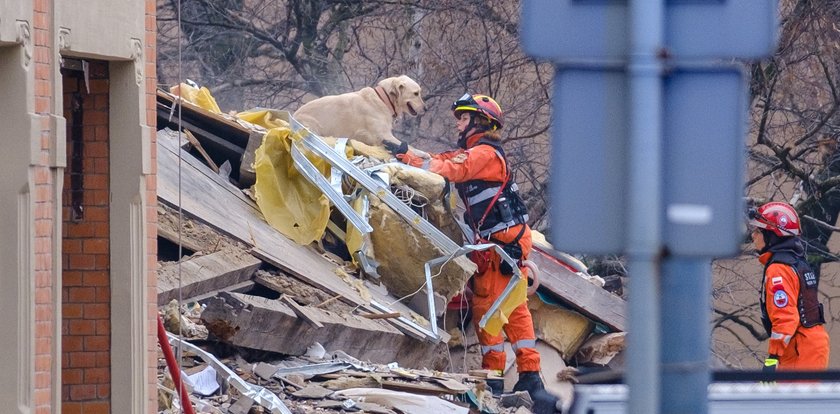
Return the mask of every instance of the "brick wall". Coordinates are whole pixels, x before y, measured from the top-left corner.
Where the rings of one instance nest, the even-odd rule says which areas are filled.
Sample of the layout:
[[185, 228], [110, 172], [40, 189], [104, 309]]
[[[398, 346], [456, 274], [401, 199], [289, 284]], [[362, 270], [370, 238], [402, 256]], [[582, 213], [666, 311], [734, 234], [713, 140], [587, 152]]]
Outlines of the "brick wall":
[[[89, 71], [89, 94], [86, 90], [81, 72], [67, 72], [63, 77], [64, 103], [64, 116], [67, 121], [67, 163], [62, 201], [63, 222], [62, 353], [62, 414], [80, 413], [91, 414], [110, 413], [110, 323], [109, 178], [109, 95], [108, 67], [106, 62], [92, 62]], [[81, 115], [73, 110], [74, 103], [81, 106]]]
[[157, 404], [157, 302], [156, 274], [157, 262], [157, 248], [156, 165], [157, 159], [156, 136], [154, 132], [156, 128], [156, 91], [157, 87], [156, 64], [156, 8], [157, 2], [153, 0], [146, 0], [146, 18], [145, 22], [146, 34], [144, 41], [146, 105], [146, 123], [150, 128], [151, 133], [150, 158], [151, 170], [146, 179], [147, 257], [148, 279], [147, 293], [148, 303], [148, 326], [149, 338], [147, 342], [150, 348], [147, 352], [147, 366], [149, 382], [148, 391], [148, 406], [152, 412], [156, 412]]
[[50, 128], [49, 115], [52, 111], [52, 72], [53, 68], [51, 43], [52, 35], [48, 22], [51, 18], [50, 9], [45, 1], [34, 1], [32, 32], [34, 73], [35, 77], [34, 110], [41, 117], [40, 132], [40, 152], [33, 167], [34, 179], [34, 189], [31, 193], [34, 206], [34, 308], [35, 312], [34, 341], [35, 360], [33, 406], [35, 413], [40, 414], [50, 413], [53, 385], [51, 368], [54, 363], [52, 352], [53, 348], [56, 305], [53, 301], [53, 239], [59, 236], [52, 233], [56, 219], [55, 214], [54, 184], [49, 164], [50, 156], [50, 138], [53, 132]]

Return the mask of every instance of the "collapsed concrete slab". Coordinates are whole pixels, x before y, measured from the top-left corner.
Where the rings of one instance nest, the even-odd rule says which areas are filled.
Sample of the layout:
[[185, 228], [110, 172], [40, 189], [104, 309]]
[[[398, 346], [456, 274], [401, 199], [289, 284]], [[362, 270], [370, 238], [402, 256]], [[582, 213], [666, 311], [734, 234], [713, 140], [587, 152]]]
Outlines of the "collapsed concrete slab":
[[158, 269], [157, 276], [158, 305], [164, 305], [173, 299], [190, 300], [195, 300], [205, 295], [222, 290], [229, 290], [248, 282], [262, 263], [262, 261], [245, 252], [224, 249], [210, 254], [197, 256], [181, 262], [167, 262]]
[[[300, 306], [295, 311], [282, 301], [241, 294], [224, 292], [208, 300], [206, 308], [202, 314], [202, 320], [212, 334], [224, 341], [236, 346], [291, 355], [303, 355], [309, 346], [318, 341], [327, 351], [341, 350], [358, 359], [385, 364], [397, 361], [401, 366], [422, 368], [439, 369], [445, 366], [445, 343], [433, 344], [416, 340], [402, 333], [387, 323], [350, 314], [332, 312], [307, 306]], [[306, 312], [307, 319], [299, 318], [296, 312]], [[313, 321], [324, 327], [319, 329]]]

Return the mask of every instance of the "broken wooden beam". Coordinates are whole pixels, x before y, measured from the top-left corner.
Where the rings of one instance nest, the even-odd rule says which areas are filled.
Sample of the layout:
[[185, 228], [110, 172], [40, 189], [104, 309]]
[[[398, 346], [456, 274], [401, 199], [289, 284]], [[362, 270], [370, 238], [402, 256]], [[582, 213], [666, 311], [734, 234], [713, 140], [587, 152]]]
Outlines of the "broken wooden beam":
[[446, 366], [446, 343], [429, 344], [410, 337], [383, 321], [370, 320], [350, 314], [340, 314], [311, 307], [304, 307], [308, 316], [322, 324], [324, 328], [318, 328], [298, 317], [290, 307], [281, 301], [235, 293], [223, 292], [208, 301], [206, 309], [202, 312], [202, 319], [210, 332], [226, 342], [236, 346], [293, 355], [303, 355], [311, 344], [318, 342], [329, 351], [341, 350], [358, 359], [379, 363], [398, 362], [400, 366], [421, 368], [440, 369]]
[[302, 306], [296, 303], [292, 298], [287, 295], [281, 295], [280, 299], [290, 307], [295, 313], [298, 317], [303, 319], [314, 326], [316, 328], [322, 328], [325, 326], [319, 322], [315, 317], [310, 316], [309, 312]]
[[158, 303], [160, 307], [173, 299], [188, 300], [249, 281], [262, 262], [249, 254], [224, 249], [217, 252], [192, 258], [179, 262], [169, 262], [160, 267], [157, 272]]
[[549, 255], [535, 248], [529, 257], [540, 269], [539, 280], [541, 288], [547, 290], [575, 310], [594, 321], [602, 323], [615, 331], [626, 331], [626, 302], [621, 298], [588, 281]]
[[398, 318], [402, 315], [398, 312], [392, 312], [390, 313], [372, 313], [360, 314], [359, 316], [369, 319], [385, 319]]

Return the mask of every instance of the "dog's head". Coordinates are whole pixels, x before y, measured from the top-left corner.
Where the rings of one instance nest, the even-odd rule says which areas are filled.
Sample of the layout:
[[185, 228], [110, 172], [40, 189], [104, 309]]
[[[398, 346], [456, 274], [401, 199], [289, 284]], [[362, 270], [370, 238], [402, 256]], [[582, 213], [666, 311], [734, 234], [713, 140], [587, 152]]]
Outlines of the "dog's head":
[[406, 75], [402, 75], [397, 77], [386, 78], [378, 83], [388, 94], [395, 107], [397, 115], [404, 113], [408, 113], [414, 116], [420, 115], [425, 112], [425, 104], [422, 98], [421, 87], [412, 79]]

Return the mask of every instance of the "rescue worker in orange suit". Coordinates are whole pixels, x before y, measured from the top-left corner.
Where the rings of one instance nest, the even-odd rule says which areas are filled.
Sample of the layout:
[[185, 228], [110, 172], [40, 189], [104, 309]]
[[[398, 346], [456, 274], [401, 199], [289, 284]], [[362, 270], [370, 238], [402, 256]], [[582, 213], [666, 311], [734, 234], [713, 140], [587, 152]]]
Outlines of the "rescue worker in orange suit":
[[760, 298], [763, 325], [769, 336], [768, 357], [765, 361], [764, 371], [787, 370], [826, 370], [829, 362], [829, 337], [824, 327], [823, 305], [818, 302], [818, 278], [805, 259], [803, 243], [800, 238], [800, 220], [794, 208], [785, 202], [770, 202], [750, 211], [750, 224], [753, 228], [752, 239], [755, 247], [760, 254], [759, 259], [764, 266], [764, 272]]
[[[472, 229], [475, 243], [493, 242], [501, 246], [520, 266], [524, 276], [527, 269], [521, 266], [522, 261], [527, 259], [532, 248], [531, 231], [527, 223], [527, 209], [517, 192], [502, 145], [500, 130], [503, 126], [503, 114], [499, 105], [490, 96], [465, 94], [451, 106], [456, 121], [456, 128], [459, 134], [458, 149], [438, 154], [422, 154], [409, 151], [406, 143], [384, 144], [401, 162], [439, 174], [454, 184], [465, 206], [464, 220]], [[472, 279], [472, 292], [473, 320], [481, 347], [483, 368], [502, 372], [505, 366], [504, 337], [500, 334], [493, 336], [478, 328], [477, 323], [503, 291], [513, 273], [511, 266], [500, 260], [500, 256], [491, 250], [471, 254], [470, 259], [476, 263], [478, 270]], [[536, 391], [545, 390], [540, 375], [540, 356], [535, 347], [536, 339], [532, 318], [526, 302], [512, 312], [504, 330], [515, 352], [519, 379], [513, 391], [527, 390], [534, 398]], [[495, 393], [501, 393], [502, 380], [492, 380], [488, 383]]]

